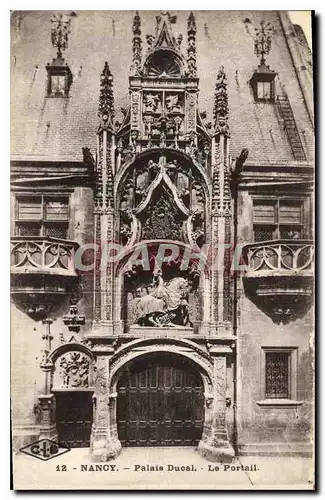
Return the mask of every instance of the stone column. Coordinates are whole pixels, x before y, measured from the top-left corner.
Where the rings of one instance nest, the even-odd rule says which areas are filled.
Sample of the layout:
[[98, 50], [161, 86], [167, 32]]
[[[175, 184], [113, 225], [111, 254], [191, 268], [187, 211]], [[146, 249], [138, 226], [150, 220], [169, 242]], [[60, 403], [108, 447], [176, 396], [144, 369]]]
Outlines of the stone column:
[[46, 438], [54, 441], [58, 441], [58, 435], [56, 427], [55, 414], [55, 396], [50, 391], [50, 380], [53, 369], [53, 364], [49, 361], [48, 357], [51, 350], [51, 342], [53, 338], [50, 331], [51, 325], [54, 322], [50, 319], [44, 319], [43, 323], [45, 326], [46, 330], [42, 337], [45, 342], [43, 353], [43, 358], [40, 366], [44, 374], [44, 394], [38, 396], [40, 411], [40, 416], [41, 420], [40, 427], [40, 439]]
[[[94, 461], [103, 462], [115, 457], [121, 452], [121, 445], [117, 435], [115, 422], [111, 418], [112, 395], [110, 394], [109, 373], [109, 360], [114, 351], [114, 349], [105, 347], [99, 352], [97, 357], [95, 381], [94, 406], [94, 414], [91, 438], [91, 456]], [[97, 350], [95, 346], [94, 351]]]
[[214, 462], [228, 463], [232, 461], [235, 454], [233, 449], [230, 445], [226, 428], [226, 391], [227, 387], [226, 366], [226, 357], [228, 353], [231, 353], [231, 349], [226, 347], [221, 348], [213, 348], [209, 351], [213, 357], [213, 386], [210, 403], [212, 411], [210, 415], [210, 424], [205, 427], [203, 435], [198, 448], [201, 455], [208, 460]]

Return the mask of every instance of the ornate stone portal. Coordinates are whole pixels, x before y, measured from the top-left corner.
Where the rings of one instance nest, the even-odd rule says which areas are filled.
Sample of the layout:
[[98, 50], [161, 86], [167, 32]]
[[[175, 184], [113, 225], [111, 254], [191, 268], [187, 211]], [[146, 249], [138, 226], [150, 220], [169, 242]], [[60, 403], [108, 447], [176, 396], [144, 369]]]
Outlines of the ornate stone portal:
[[[189, 360], [202, 379], [205, 395], [204, 426], [198, 451], [211, 460], [228, 462], [234, 455], [226, 430], [226, 403], [228, 392], [232, 393], [232, 382], [227, 385], [233, 364], [230, 297], [232, 284], [229, 269], [220, 273], [214, 263], [215, 254], [220, 258], [220, 249], [214, 247], [218, 241], [228, 243], [231, 237], [230, 218], [232, 209], [229, 181], [229, 147], [227, 91], [226, 77], [222, 67], [218, 75], [214, 113], [214, 131], [211, 135], [198, 108], [198, 79], [196, 73], [196, 28], [194, 14], [190, 14], [188, 21], [187, 59], [181, 52], [181, 37], [174, 38], [171, 27], [176, 21], [176, 16], [165, 13], [157, 17], [156, 35], [147, 37], [148, 51], [142, 56], [141, 21], [137, 12], [133, 26], [133, 59], [130, 75], [130, 108], [123, 111], [123, 123], [114, 122], [113, 76], [106, 62], [101, 77], [97, 160], [94, 198], [95, 202], [95, 242], [122, 245], [121, 258], [102, 265], [102, 248], [95, 251], [94, 298], [94, 317], [92, 331], [87, 334], [87, 350], [81, 343], [63, 347], [63, 351], [51, 357], [54, 386], [59, 384], [62, 390], [93, 390], [94, 411], [91, 438], [91, 451], [94, 461], [105, 461], [117, 455], [121, 449], [117, 428], [116, 400], [118, 380], [131, 361], [144, 355], [150, 363], [150, 354], [159, 352]], [[160, 255], [161, 244], [167, 253]]]

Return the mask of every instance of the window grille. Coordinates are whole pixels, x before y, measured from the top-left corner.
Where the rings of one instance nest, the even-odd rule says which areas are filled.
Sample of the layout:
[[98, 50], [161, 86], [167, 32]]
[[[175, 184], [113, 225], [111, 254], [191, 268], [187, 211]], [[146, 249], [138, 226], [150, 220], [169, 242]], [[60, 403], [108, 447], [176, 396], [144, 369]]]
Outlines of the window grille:
[[290, 353], [286, 352], [265, 352], [265, 397], [268, 399], [286, 399], [290, 398], [289, 383], [289, 369]]
[[254, 240], [255, 242], [271, 240], [273, 239], [274, 230], [271, 228], [260, 226], [254, 226]]

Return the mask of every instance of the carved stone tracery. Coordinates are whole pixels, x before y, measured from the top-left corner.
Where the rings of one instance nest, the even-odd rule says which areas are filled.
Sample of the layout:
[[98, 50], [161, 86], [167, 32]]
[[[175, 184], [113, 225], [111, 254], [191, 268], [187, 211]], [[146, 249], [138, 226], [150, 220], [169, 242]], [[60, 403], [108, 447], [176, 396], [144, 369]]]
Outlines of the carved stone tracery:
[[139, 237], [145, 240], [156, 239], [169, 239], [188, 242], [194, 241], [201, 247], [204, 241], [205, 215], [206, 206], [205, 201], [205, 195], [202, 182], [194, 168], [189, 164], [173, 159], [167, 161], [167, 157], [161, 156], [158, 162], [150, 160], [146, 163], [135, 164], [133, 168], [128, 170], [119, 194], [120, 219], [119, 230], [119, 240], [125, 246], [131, 241], [139, 241]]

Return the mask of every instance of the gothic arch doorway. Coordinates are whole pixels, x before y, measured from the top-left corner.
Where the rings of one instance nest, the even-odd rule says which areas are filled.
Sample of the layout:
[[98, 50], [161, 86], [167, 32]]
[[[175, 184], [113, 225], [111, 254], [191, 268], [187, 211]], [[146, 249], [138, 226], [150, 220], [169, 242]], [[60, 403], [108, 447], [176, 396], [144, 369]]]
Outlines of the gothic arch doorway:
[[144, 356], [128, 364], [124, 370], [117, 385], [117, 420], [118, 436], [122, 446], [196, 446], [201, 439], [204, 420], [204, 389], [201, 376], [193, 364], [182, 356], [166, 353], [157, 353]]

